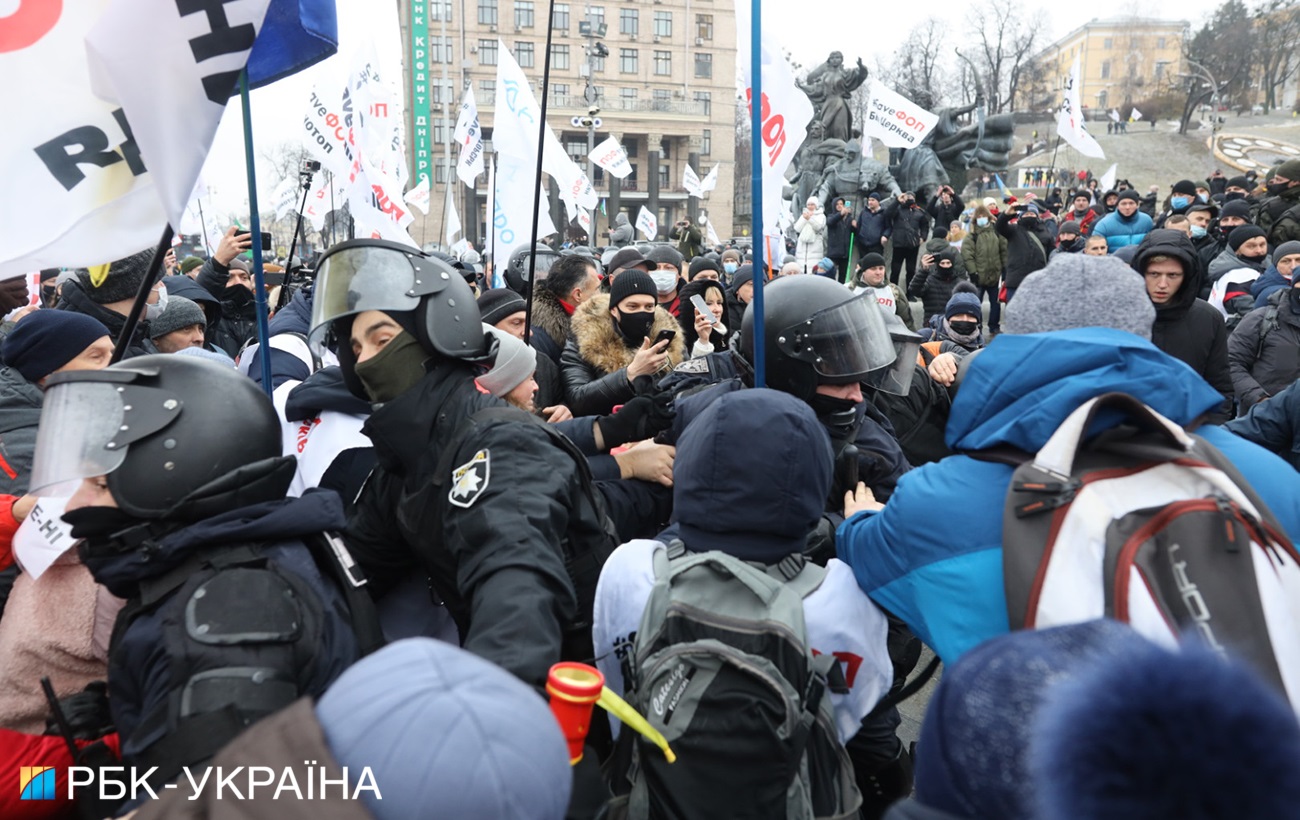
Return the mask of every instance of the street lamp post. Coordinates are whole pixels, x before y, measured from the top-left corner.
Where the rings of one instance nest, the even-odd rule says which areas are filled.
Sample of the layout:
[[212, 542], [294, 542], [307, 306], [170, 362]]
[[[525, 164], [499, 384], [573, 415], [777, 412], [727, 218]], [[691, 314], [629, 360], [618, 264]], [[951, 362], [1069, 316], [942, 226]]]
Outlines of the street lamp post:
[[[594, 186], [594, 163], [591, 155], [594, 151], [596, 128], [601, 124], [597, 116], [600, 112], [597, 97], [596, 89], [592, 82], [593, 65], [592, 61], [594, 57], [606, 57], [610, 53], [605, 45], [597, 40], [606, 35], [607, 27], [603, 22], [593, 25], [589, 19], [579, 23], [579, 34], [587, 39], [584, 49], [586, 58], [580, 74], [585, 78], [584, 99], [587, 105], [587, 117], [574, 118], [575, 122], [587, 126], [587, 176]], [[588, 236], [589, 245], [593, 248], [597, 246], [594, 214]]]

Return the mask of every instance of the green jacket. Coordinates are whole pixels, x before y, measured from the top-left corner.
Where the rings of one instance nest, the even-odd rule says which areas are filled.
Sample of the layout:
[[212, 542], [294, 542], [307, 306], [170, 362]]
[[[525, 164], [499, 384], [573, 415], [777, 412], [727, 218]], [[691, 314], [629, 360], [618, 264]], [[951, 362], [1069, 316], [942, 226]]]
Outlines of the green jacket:
[[982, 287], [997, 287], [1007, 263], [1007, 240], [998, 234], [994, 225], [991, 223], [984, 227], [973, 226], [962, 243], [961, 255], [968, 274]]
[[1264, 201], [1260, 206], [1257, 215], [1257, 225], [1267, 233], [1270, 246], [1274, 247], [1286, 241], [1300, 240], [1300, 186], [1287, 189], [1281, 194]]

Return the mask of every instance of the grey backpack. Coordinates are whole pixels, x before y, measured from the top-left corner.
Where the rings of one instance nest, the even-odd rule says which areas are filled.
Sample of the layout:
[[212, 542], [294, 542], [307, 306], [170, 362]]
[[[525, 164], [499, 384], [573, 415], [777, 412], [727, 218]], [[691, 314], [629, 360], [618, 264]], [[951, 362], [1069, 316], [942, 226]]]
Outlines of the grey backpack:
[[624, 732], [620, 742], [632, 744], [627, 816], [631, 818], [854, 818], [862, 801], [848, 756], [838, 738], [827, 688], [844, 686], [833, 656], [815, 656], [808, 645], [802, 600], [820, 586], [826, 571], [795, 553], [773, 567], [751, 564], [722, 552], [688, 553], [681, 541], [654, 552], [655, 584], [624, 666], [629, 701], [666, 737], [678, 760], [670, 765], [658, 749], [631, 732]]

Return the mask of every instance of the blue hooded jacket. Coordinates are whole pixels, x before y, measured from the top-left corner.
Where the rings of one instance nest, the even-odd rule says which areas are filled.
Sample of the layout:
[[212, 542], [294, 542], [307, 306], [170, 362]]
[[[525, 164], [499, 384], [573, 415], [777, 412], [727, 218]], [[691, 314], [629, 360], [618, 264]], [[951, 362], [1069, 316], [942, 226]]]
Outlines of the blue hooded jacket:
[[[883, 511], [859, 513], [844, 522], [837, 532], [837, 555], [852, 566], [860, 586], [880, 605], [899, 617], [948, 664], [980, 642], [1009, 631], [1002, 577], [1002, 525], [1004, 502], [1013, 470], [1010, 466], [956, 455], [905, 473]], [[945, 437], [951, 450], [969, 452], [1005, 445], [1036, 453], [1074, 408], [1105, 392], [1127, 392], [1182, 425], [1217, 407], [1223, 398], [1191, 369], [1135, 335], [1104, 328], [1085, 328], [1041, 334], [1000, 336], [972, 362], [953, 404]], [[1277, 456], [1218, 427], [1203, 427], [1196, 432], [1224, 453], [1254, 487], [1292, 538], [1300, 536], [1300, 476]], [[1120, 419], [1114, 412], [1098, 414], [1093, 433], [1115, 426]]]
[[1292, 285], [1291, 281], [1282, 276], [1275, 265], [1272, 265], [1257, 279], [1250, 285], [1250, 294], [1256, 298], [1254, 308], [1266, 307], [1270, 296], [1276, 291], [1290, 288]]

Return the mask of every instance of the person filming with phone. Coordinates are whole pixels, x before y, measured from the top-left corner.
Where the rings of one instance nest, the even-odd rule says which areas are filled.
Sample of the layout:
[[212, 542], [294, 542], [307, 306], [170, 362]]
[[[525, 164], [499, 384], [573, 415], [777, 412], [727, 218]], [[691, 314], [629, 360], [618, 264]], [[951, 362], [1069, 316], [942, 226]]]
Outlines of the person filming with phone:
[[254, 235], [232, 225], [221, 238], [214, 254], [203, 264], [196, 281], [221, 303], [221, 319], [208, 329], [209, 341], [232, 358], [236, 358], [246, 342], [256, 337], [256, 305], [250, 266], [240, 256], [251, 249]]
[[654, 378], [683, 361], [685, 348], [677, 319], [659, 304], [658, 288], [652, 276], [638, 269], [627, 269], [616, 278], [608, 295], [599, 294], [583, 302], [575, 311], [571, 325], [571, 335], [560, 358], [567, 399], [565, 403], [576, 416], [609, 414], [615, 406], [626, 402], [637, 394], [633, 382], [643, 375]]

